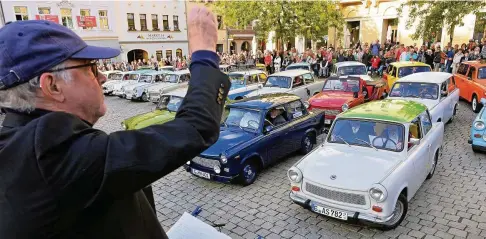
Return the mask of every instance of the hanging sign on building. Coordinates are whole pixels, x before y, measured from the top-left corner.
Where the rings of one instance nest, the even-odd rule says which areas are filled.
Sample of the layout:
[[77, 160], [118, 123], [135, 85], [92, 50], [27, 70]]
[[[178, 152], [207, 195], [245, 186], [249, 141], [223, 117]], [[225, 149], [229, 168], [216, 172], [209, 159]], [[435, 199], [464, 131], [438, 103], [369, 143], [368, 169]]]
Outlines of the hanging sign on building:
[[146, 40], [163, 40], [172, 39], [175, 37], [171, 35], [162, 34], [158, 33], [150, 33], [148, 34], [141, 34], [137, 36], [137, 39]]
[[94, 16], [77, 16], [77, 22], [79, 27], [95, 27], [97, 26], [96, 21], [96, 17]]
[[36, 15], [36, 20], [45, 20], [54, 22], [59, 24], [59, 20], [58, 15]]

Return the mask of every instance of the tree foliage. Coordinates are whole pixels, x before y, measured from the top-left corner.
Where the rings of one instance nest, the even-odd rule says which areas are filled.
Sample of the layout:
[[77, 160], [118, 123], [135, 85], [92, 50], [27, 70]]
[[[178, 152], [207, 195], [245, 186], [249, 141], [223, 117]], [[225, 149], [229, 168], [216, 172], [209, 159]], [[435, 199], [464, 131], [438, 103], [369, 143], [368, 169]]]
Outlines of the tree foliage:
[[294, 0], [275, 0], [271, 1], [215, 1], [211, 3], [216, 13], [222, 16], [225, 25], [231, 28], [243, 29], [254, 21], [258, 39], [265, 39], [271, 31], [275, 31], [277, 38], [286, 42], [293, 39], [296, 35], [301, 35], [309, 39], [315, 40], [320, 39], [327, 34], [329, 27], [342, 28], [344, 21], [341, 13], [336, 7], [337, 1], [316, 1]]
[[482, 8], [486, 6], [486, 0], [449, 1], [439, 0], [421, 1], [412, 0], [402, 3], [398, 13], [402, 14], [403, 7], [409, 7], [409, 17], [406, 23], [407, 27], [411, 27], [412, 25], [416, 25], [416, 29], [414, 33], [411, 37], [415, 40], [420, 39], [424, 39], [426, 40], [440, 38], [442, 30], [445, 27], [450, 38], [451, 43], [452, 42], [454, 30], [456, 26], [463, 26], [464, 24], [463, 20], [466, 15], [476, 13]]

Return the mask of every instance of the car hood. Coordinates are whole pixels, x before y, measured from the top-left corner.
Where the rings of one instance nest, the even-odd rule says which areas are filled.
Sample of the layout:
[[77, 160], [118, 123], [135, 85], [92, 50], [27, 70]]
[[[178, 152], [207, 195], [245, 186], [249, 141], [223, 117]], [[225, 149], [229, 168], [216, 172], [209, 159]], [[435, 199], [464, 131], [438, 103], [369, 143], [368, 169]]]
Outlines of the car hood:
[[219, 157], [221, 153], [222, 153], [228, 150], [252, 139], [257, 136], [253, 133], [238, 129], [234, 128], [228, 128], [222, 127], [220, 131], [219, 137], [216, 143], [215, 143], [200, 155], [212, 157]]
[[366, 75], [350, 75], [353, 77], [358, 77], [362, 79], [367, 82], [373, 81], [374, 80], [370, 77], [372, 76]]
[[174, 119], [175, 117], [176, 112], [172, 112], [165, 110], [156, 110], [151, 112], [134, 116], [123, 121], [127, 127], [127, 129], [139, 129], [152, 125], [158, 124], [162, 124]]
[[[401, 160], [397, 153], [381, 150], [377, 151], [371, 148], [366, 148], [358, 146], [337, 145], [333, 144], [327, 144], [322, 147], [314, 151], [296, 166], [302, 171], [304, 179], [315, 182], [324, 186], [340, 188], [349, 190], [366, 191], [375, 183], [379, 183], [400, 164]], [[336, 177], [333, 181], [330, 175], [335, 175]]]
[[308, 102], [314, 106], [317, 106], [329, 108], [338, 108], [342, 107], [342, 105], [349, 102], [353, 100], [353, 93], [349, 92], [329, 91], [323, 91], [325, 92], [321, 92], [314, 96], [313, 95], [312, 99]]
[[438, 103], [437, 100], [426, 99], [420, 98], [419, 98], [401, 97], [388, 97], [389, 99], [393, 99], [408, 100], [424, 104], [425, 105], [426, 105], [429, 110], [432, 110], [437, 104]]
[[148, 85], [150, 85], [150, 83], [144, 82], [137, 82], [139, 83], [131, 84], [130, 85], [125, 87], [125, 90], [133, 90], [138, 87]]
[[260, 89], [258, 89], [246, 95], [248, 96], [248, 97], [260, 95], [270, 93], [284, 93], [289, 91], [290, 90], [286, 88], [270, 87], [264, 87]]
[[119, 82], [115, 84], [114, 83], [114, 87], [121, 88], [121, 87], [136, 83], [138, 82], [135, 80], [126, 80], [124, 81]]
[[177, 85], [177, 83], [162, 82], [164, 83], [160, 83], [147, 88], [149, 92], [153, 92], [158, 91], [161, 89], [172, 86]]
[[121, 82], [121, 80], [111, 80], [106, 82], [101, 86], [105, 87], [116, 84]]

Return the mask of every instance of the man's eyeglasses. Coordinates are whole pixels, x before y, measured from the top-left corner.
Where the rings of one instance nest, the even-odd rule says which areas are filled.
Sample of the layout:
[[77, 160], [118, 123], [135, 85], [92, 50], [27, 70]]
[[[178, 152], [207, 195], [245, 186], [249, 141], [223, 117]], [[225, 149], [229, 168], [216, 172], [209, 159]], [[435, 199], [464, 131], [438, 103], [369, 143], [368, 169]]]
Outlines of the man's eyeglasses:
[[47, 73], [59, 72], [62, 71], [72, 69], [81, 68], [85, 67], [90, 66], [91, 70], [96, 78], [97, 76], [98, 78], [98, 67], [96, 62], [91, 62], [86, 64], [73, 66], [58, 69], [54, 70], [44, 71]]

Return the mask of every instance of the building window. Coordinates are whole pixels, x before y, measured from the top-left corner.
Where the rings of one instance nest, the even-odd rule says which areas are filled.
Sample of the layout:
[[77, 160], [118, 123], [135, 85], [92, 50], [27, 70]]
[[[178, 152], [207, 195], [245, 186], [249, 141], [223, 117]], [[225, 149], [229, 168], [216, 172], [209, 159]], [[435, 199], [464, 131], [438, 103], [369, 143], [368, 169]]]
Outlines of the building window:
[[127, 13], [127, 14], [128, 30], [131, 31], [136, 31], [134, 20], [134, 13]]
[[218, 29], [222, 29], [223, 25], [222, 27], [222, 16], [218, 15], [217, 18], [218, 25]]
[[152, 30], [155, 31], [159, 31], [160, 29], [158, 27], [158, 15], [156, 14], [152, 14]]
[[163, 25], [164, 31], [168, 31], [169, 29], [168, 15], [163, 15]]
[[146, 14], [140, 14], [140, 20], [141, 30], [144, 31], [148, 31], [146, 18]]
[[108, 16], [107, 10], [99, 10], [99, 17], [100, 25], [100, 29], [109, 29]]
[[156, 58], [158, 62], [161, 61], [161, 60], [163, 56], [162, 54], [164, 53], [160, 50], [159, 50], [157, 51], [156, 52]]
[[[90, 9], [80, 9], [80, 16], [86, 17], [87, 16], [91, 16], [90, 13]], [[88, 27], [85, 26], [81, 28], [85, 29], [92, 29], [92, 27]]]
[[27, 7], [21, 6], [14, 6], [15, 16], [17, 21], [28, 20], [29, 20], [28, 14], [28, 10]]
[[39, 14], [40, 15], [50, 15], [50, 7], [40, 7], [38, 8]]
[[166, 50], [166, 59], [170, 61], [172, 61], [172, 50]]
[[173, 16], [173, 19], [174, 31], [179, 31], [178, 20], [178, 16]]
[[72, 13], [72, 9], [66, 8], [61, 8], [60, 11], [61, 15], [62, 25], [69, 28], [73, 28]]
[[176, 51], [176, 57], [179, 57], [177, 58], [182, 59], [182, 49], [178, 48]]

